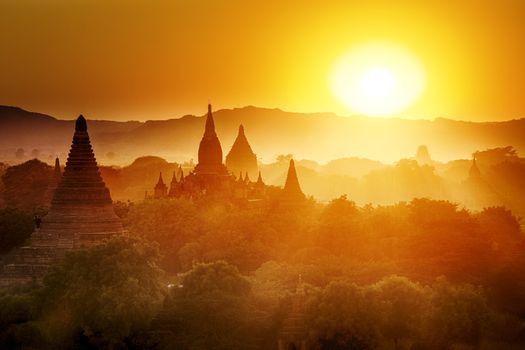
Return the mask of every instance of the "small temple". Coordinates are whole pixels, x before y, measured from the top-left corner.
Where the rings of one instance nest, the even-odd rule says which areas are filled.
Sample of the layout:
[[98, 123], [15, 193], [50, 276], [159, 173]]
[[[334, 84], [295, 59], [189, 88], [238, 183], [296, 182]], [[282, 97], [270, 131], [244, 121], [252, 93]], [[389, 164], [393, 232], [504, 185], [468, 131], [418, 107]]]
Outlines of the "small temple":
[[162, 176], [162, 172], [161, 174], [160, 172], [158, 181], [154, 189], [154, 198], [162, 198], [166, 196], [167, 194], [168, 189], [164, 182]]
[[230, 151], [226, 157], [225, 165], [229, 171], [235, 174], [241, 172], [248, 173], [253, 178], [257, 177], [258, 169], [257, 158], [250, 145], [246, 137], [243, 125], [240, 124], [238, 134]]
[[81, 114], [76, 121], [71, 149], [62, 175], [58, 158], [55, 163], [55, 179], [59, 181], [53, 195], [50, 209], [47, 215], [42, 218], [35, 218], [36, 227], [29, 240], [27, 245], [14, 250], [4, 261], [8, 262], [0, 269], [0, 286], [5, 285], [25, 283], [40, 279], [45, 273], [50, 263], [59, 258], [67, 251], [94, 245], [124, 231], [120, 218], [115, 214], [110, 193], [102, 179], [91, 145], [87, 129], [87, 121]]
[[306, 200], [305, 196], [301, 189], [298, 179], [294, 159], [290, 159], [289, 166], [287, 176], [283, 190], [279, 201], [281, 205], [293, 205], [300, 204]]
[[461, 188], [461, 192], [463, 196], [462, 200], [468, 208], [476, 210], [481, 210], [487, 207], [504, 204], [502, 201], [503, 196], [497, 192], [495, 188], [488, 182], [484, 178], [477, 161], [475, 155], [474, 155], [469, 169], [468, 176], [463, 182]]

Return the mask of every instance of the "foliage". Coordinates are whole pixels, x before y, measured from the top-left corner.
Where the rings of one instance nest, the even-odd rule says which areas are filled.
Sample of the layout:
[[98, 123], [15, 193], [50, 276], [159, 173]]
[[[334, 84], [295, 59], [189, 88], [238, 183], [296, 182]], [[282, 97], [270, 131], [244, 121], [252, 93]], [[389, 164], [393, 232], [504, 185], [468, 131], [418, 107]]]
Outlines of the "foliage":
[[9, 167], [2, 176], [2, 180], [4, 184], [4, 198], [7, 205], [18, 208], [30, 211], [37, 207], [44, 207], [48, 206], [51, 199], [50, 187], [53, 186], [54, 176], [52, 167], [36, 159], [33, 159], [18, 165]]
[[176, 322], [176, 327], [170, 328], [175, 333], [171, 340], [171, 347], [186, 349], [247, 349], [254, 348], [257, 341], [256, 336], [257, 326], [253, 319], [253, 309], [250, 303], [250, 282], [240, 274], [237, 268], [224, 262], [219, 262], [195, 265], [193, 269], [183, 275], [179, 286], [174, 286], [165, 307], [164, 323]]
[[34, 229], [34, 223], [33, 214], [14, 208], [5, 208], [0, 210], [0, 254], [5, 253], [18, 246], [22, 245], [29, 237]]
[[61, 262], [53, 267], [44, 279], [44, 286], [38, 293], [43, 310], [42, 328], [49, 340], [60, 339], [66, 334], [80, 330], [83, 336], [89, 338], [91, 343], [106, 346], [117, 344], [132, 333], [145, 328], [159, 309], [164, 297], [165, 289], [162, 279], [162, 272], [157, 266], [159, 258], [156, 247], [135, 238], [123, 237], [115, 237], [105, 244], [67, 254]]

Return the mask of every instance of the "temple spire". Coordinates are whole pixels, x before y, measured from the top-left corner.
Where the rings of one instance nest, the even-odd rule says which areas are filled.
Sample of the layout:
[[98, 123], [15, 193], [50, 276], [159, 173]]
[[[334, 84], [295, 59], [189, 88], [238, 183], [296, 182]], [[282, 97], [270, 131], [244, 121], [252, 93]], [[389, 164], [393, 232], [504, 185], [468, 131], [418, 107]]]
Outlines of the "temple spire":
[[87, 132], [87, 122], [83, 115], [81, 113], [77, 119], [75, 125], [75, 131], [78, 132]]
[[54, 174], [54, 178], [56, 182], [57, 184], [62, 176], [61, 171], [59, 159], [57, 156], [55, 160]]
[[166, 196], [167, 194], [167, 187], [164, 182], [162, 176], [162, 172], [160, 172], [159, 179], [154, 189], [154, 198], [162, 198]]
[[481, 172], [477, 164], [475, 155], [474, 155], [472, 160], [472, 164], [469, 171], [469, 178], [472, 179], [477, 179], [481, 178]]
[[216, 135], [214, 121], [212, 113], [211, 104], [208, 104], [208, 111], [206, 119], [205, 130], [205, 132], [204, 137], [209, 136], [214, 136]]
[[164, 185], [163, 179], [162, 176], [162, 172], [160, 172], [159, 177], [157, 184], [157, 186], [161, 186]]
[[175, 184], [178, 183], [177, 178], [177, 171], [174, 171], [173, 174], [171, 182], [171, 184]]
[[215, 126], [210, 103], [208, 106], [208, 113], [206, 117], [205, 130], [199, 146], [198, 155], [198, 163], [194, 170], [195, 173], [200, 174], [212, 174], [227, 175], [227, 170], [223, 163], [223, 156], [220, 142], [215, 131]]
[[301, 190], [296, 171], [295, 166], [294, 160], [291, 158], [289, 165], [288, 173], [283, 191], [283, 199], [288, 200], [301, 200], [305, 198], [304, 194]]
[[260, 170], [258, 173], [257, 185], [264, 185], [264, 183], [262, 179], [261, 172]]
[[244, 127], [241, 123], [238, 130], [238, 134], [229, 152], [226, 157], [225, 164], [229, 171], [235, 173], [239, 171], [247, 171], [253, 179], [257, 176], [258, 166], [257, 162], [257, 158], [250, 145], [246, 137]]

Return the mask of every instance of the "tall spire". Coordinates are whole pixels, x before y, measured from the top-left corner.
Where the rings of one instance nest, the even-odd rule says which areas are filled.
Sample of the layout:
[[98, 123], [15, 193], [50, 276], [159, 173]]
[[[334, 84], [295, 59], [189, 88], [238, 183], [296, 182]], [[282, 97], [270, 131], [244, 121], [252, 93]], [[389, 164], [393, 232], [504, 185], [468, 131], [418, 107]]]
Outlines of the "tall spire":
[[300, 200], [305, 198], [304, 194], [301, 189], [299, 183], [295, 167], [294, 161], [295, 160], [291, 159], [289, 165], [288, 173], [283, 191], [283, 198], [289, 200]]
[[162, 174], [162, 172], [160, 172], [158, 181], [156, 187], [158, 186], [162, 186], [165, 185], [163, 181]]
[[166, 196], [167, 194], [167, 187], [164, 182], [162, 176], [162, 172], [160, 172], [158, 181], [154, 189], [154, 198], [162, 198]]
[[227, 154], [225, 164], [229, 171], [236, 173], [238, 171], [247, 171], [254, 179], [257, 175], [258, 167], [257, 162], [257, 158], [255, 154], [252, 150], [250, 145], [246, 137], [244, 128], [242, 124], [239, 127], [238, 134], [235, 140], [229, 153]]
[[206, 117], [205, 130], [199, 146], [198, 155], [198, 163], [195, 169], [195, 173], [200, 174], [217, 174], [226, 175], [227, 171], [222, 161], [223, 156], [220, 142], [215, 131], [215, 126], [210, 103], [208, 106], [208, 113]]
[[261, 185], [265, 186], [264, 185], [264, 183], [262, 179], [261, 172], [260, 170], [258, 173], [258, 178], [256, 184], [260, 186]]
[[216, 136], [215, 127], [214, 121], [212, 113], [212, 109], [211, 104], [208, 104], [208, 110], [206, 120], [204, 137], [209, 136], [207, 137], [211, 137]]
[[54, 176], [55, 182], [58, 184], [62, 176], [61, 171], [59, 159], [57, 156], [55, 160]]

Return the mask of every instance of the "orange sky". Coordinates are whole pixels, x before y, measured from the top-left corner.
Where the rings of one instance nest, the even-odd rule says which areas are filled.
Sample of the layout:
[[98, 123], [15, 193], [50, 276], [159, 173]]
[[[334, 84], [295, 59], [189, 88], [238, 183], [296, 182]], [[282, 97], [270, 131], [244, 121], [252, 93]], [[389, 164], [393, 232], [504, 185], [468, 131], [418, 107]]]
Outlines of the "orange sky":
[[80, 113], [99, 119], [164, 119], [190, 113], [203, 115], [209, 100], [217, 109], [252, 105], [296, 111], [333, 111], [346, 116], [351, 113], [332, 95], [327, 78], [338, 58], [354, 46], [372, 41], [386, 41], [402, 46], [419, 58], [427, 73], [427, 87], [418, 102], [398, 115], [413, 118], [434, 118], [439, 116], [468, 120], [502, 120], [525, 116], [525, 1], [323, 1], [217, 1], [184, 0], [178, 1], [0, 0], [0, 104], [14, 105], [64, 118], [74, 118]]

